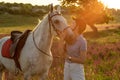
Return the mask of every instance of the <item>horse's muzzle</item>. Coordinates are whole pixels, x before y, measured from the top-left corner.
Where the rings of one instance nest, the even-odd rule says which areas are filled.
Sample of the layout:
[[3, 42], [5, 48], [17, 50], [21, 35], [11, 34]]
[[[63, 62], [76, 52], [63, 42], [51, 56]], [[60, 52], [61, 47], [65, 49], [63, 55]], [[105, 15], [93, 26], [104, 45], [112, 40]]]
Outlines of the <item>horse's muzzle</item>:
[[65, 32], [65, 36], [64, 39], [66, 42], [66, 43], [70, 44], [74, 43], [75, 40], [75, 36], [72, 30], [71, 29], [70, 27], [69, 30], [68, 28]]

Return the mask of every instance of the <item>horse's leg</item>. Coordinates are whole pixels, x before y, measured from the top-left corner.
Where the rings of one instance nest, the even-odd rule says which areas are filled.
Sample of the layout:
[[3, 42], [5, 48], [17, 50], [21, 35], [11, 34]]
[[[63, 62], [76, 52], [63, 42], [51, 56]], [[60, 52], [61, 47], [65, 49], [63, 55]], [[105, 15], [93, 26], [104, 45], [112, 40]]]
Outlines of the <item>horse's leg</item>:
[[4, 80], [2, 76], [2, 71], [0, 71], [0, 80]]
[[8, 80], [15, 80], [15, 75], [10, 72], [8, 72]]
[[32, 80], [31, 77], [32, 76], [26, 75], [24, 75], [24, 80]]
[[15, 75], [14, 75], [8, 71], [7, 70], [3, 72], [2, 76], [2, 80], [15, 80]]
[[1, 76], [2, 76], [2, 80], [8, 80], [8, 72], [4, 71]]
[[24, 72], [24, 80], [32, 80], [32, 78], [30, 72], [26, 72], [25, 74]]
[[48, 76], [48, 73], [45, 73], [41, 75], [39, 79], [40, 80], [47, 80]]
[[2, 78], [3, 72], [5, 68], [4, 67], [0, 61], [0, 80], [5, 80], [3, 79]]

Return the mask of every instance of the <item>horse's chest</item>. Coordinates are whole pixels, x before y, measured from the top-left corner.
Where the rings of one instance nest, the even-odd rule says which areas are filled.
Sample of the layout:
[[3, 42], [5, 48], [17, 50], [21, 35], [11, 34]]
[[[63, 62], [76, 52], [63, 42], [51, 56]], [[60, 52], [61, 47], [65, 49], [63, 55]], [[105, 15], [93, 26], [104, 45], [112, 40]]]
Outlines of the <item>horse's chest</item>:
[[34, 58], [31, 58], [31, 65], [30, 66], [33, 73], [40, 73], [44, 72], [48, 70], [52, 62], [52, 58], [50, 57], [45, 57], [41, 56], [43, 57], [38, 56]]

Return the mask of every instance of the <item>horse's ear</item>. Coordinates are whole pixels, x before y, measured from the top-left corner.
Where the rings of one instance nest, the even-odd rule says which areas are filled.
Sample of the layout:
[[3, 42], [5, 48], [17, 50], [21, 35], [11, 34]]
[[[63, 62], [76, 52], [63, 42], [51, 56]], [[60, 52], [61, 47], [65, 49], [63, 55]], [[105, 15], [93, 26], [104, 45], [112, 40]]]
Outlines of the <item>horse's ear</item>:
[[50, 11], [52, 14], [53, 10], [53, 3], [51, 3], [50, 6]]
[[61, 12], [61, 8], [59, 4], [57, 7], [57, 10], [60, 14]]

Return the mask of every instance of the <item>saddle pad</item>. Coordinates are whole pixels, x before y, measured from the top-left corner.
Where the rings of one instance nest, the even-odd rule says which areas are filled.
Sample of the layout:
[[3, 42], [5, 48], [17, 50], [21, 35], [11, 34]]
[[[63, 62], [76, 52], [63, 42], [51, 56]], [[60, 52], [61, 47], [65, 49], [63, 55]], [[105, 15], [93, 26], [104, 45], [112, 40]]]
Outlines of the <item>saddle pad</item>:
[[3, 44], [2, 49], [2, 56], [8, 58], [12, 59], [12, 57], [10, 55], [10, 47], [12, 43], [11, 39], [9, 39]]

